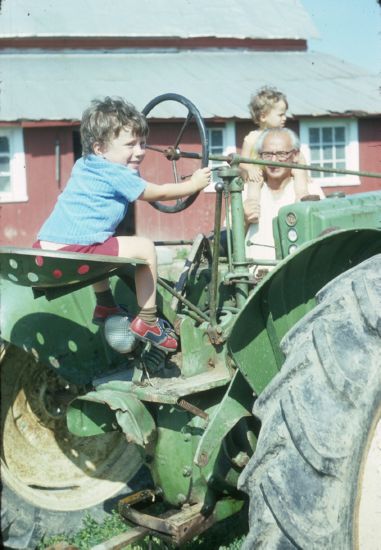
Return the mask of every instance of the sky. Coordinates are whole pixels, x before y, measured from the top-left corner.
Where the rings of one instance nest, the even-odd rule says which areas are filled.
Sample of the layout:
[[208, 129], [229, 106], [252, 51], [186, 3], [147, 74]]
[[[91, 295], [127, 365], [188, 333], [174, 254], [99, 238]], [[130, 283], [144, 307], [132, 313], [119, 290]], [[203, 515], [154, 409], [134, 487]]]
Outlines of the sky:
[[331, 54], [360, 66], [381, 75], [381, 6], [377, 0], [300, 0], [308, 12], [321, 37], [320, 39], [309, 39], [308, 44], [310, 51], [318, 51]]

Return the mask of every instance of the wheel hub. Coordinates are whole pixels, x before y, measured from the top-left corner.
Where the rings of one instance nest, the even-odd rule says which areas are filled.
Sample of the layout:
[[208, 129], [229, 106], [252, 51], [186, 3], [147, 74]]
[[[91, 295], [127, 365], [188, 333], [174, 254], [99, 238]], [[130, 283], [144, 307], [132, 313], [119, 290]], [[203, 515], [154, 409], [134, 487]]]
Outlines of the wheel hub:
[[77, 437], [70, 433], [66, 425], [65, 414], [67, 403], [78, 394], [79, 388], [68, 384], [52, 371], [38, 363], [24, 352], [13, 348], [6, 355], [1, 367], [2, 381], [2, 427], [3, 433], [1, 462], [2, 478], [13, 491], [36, 506], [53, 510], [77, 510], [86, 508], [104, 501], [118, 493], [138, 470], [142, 462], [136, 446], [127, 444], [124, 435], [117, 431], [90, 438]]

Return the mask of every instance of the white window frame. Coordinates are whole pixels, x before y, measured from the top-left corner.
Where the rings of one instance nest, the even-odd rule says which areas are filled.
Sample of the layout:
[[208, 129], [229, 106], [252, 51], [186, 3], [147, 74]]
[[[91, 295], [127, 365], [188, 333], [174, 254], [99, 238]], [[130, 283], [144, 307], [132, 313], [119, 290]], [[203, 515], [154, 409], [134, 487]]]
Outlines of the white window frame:
[[[346, 142], [345, 149], [345, 154], [346, 170], [359, 171], [359, 150], [358, 127], [358, 123], [357, 119], [351, 118], [334, 119], [330, 118], [318, 119], [306, 119], [300, 120], [300, 131], [301, 151], [305, 159], [307, 164], [311, 164], [311, 157], [309, 143], [309, 128], [340, 127], [345, 127]], [[351, 186], [360, 185], [361, 181], [358, 175], [347, 175], [322, 172], [323, 176], [314, 180], [322, 187], [345, 186]]]
[[[211, 130], [221, 130], [222, 136], [222, 144], [221, 151], [217, 153], [225, 156], [231, 154], [236, 153], [236, 142], [235, 121], [228, 121], [222, 124], [211, 125], [207, 128], [209, 147], [209, 154], [213, 154], [213, 149], [211, 141]], [[215, 192], [215, 184], [218, 180], [217, 173], [213, 171], [213, 176], [212, 183], [207, 186], [204, 190], [204, 192]], [[210, 161], [208, 165], [212, 167], [222, 164], [220, 161]]]
[[24, 202], [28, 201], [26, 176], [25, 155], [24, 148], [23, 129], [20, 127], [0, 127], [0, 136], [8, 138], [9, 144], [10, 166], [10, 172], [11, 188], [9, 192], [0, 192], [0, 204], [9, 203]]

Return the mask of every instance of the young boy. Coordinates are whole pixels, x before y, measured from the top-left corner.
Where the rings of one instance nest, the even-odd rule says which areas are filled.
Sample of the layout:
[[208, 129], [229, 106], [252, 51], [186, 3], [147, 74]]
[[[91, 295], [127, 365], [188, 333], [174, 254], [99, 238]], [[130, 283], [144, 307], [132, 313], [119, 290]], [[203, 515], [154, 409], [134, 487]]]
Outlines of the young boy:
[[[107, 97], [103, 100], [93, 100], [89, 108], [84, 111], [81, 123], [81, 134], [83, 157], [76, 162], [67, 185], [58, 200], [52, 212], [38, 233], [38, 240], [33, 246], [38, 248], [120, 256], [147, 260], [148, 265], [136, 265], [135, 280], [138, 304], [141, 309], [138, 315], [131, 323], [130, 329], [138, 339], [151, 342], [155, 346], [168, 352], [175, 352], [177, 342], [166, 322], [157, 317], [156, 298], [157, 270], [155, 246], [149, 238], [134, 236], [114, 236], [117, 227], [125, 216], [130, 202], [141, 200], [152, 202], [182, 198], [205, 188], [212, 181], [210, 168], [199, 169], [186, 181], [180, 185], [170, 183], [159, 185], [147, 182], [140, 177], [138, 169], [145, 156], [145, 145], [148, 127], [145, 117], [132, 105], [119, 98]], [[100, 325], [111, 315], [121, 311], [115, 303], [108, 280], [93, 284], [97, 303], [92, 321]]]
[[[260, 128], [250, 132], [244, 139], [241, 153], [243, 157], [257, 159], [256, 146], [257, 140], [264, 130], [271, 128], [279, 128], [284, 127], [286, 120], [286, 114], [288, 107], [288, 103], [285, 95], [274, 88], [268, 87], [262, 87], [252, 99], [249, 104], [250, 113], [254, 123]], [[260, 193], [263, 182], [263, 174], [262, 169], [259, 165], [249, 164], [241, 164], [244, 179], [247, 183], [247, 188], [246, 195], [251, 209], [247, 221], [251, 223], [258, 223], [260, 211], [259, 207], [260, 197]], [[299, 200], [304, 196], [308, 195], [308, 182], [307, 173], [302, 170], [293, 170], [296, 201]], [[274, 160], [279, 162], [288, 161], [286, 152], [277, 152], [284, 154], [279, 156]]]

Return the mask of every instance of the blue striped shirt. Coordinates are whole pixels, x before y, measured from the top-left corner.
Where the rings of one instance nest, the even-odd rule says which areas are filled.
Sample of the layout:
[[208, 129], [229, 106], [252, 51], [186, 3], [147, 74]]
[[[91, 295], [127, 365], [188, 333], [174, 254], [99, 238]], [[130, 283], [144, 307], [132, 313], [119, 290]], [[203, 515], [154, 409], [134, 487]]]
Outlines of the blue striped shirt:
[[117, 227], [124, 218], [127, 212], [129, 203], [135, 201], [144, 191], [146, 183], [137, 173], [126, 166], [111, 162], [99, 156], [93, 154], [80, 159], [75, 163], [69, 180], [64, 190], [60, 195], [52, 212], [39, 231], [37, 239], [41, 240], [60, 243], [86, 245], [90, 244], [101, 243], [114, 234]]

